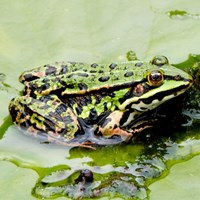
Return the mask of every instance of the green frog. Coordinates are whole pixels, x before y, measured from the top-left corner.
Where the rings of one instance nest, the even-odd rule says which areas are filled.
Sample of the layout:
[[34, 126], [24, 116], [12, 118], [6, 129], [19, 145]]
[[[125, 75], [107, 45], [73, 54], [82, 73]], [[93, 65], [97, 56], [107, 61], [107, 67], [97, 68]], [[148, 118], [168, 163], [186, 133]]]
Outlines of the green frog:
[[109, 144], [110, 141], [115, 138], [117, 142], [129, 141], [134, 135], [150, 127], [152, 119], [147, 123], [143, 123], [143, 115], [149, 111], [153, 110], [165, 102], [185, 92], [191, 86], [193, 81], [191, 76], [185, 72], [169, 64], [168, 59], [164, 56], [155, 56], [150, 62], [136, 61], [131, 61], [122, 63], [100, 64], [95, 63], [89, 64], [78, 62], [58, 62], [54, 64], [49, 64], [24, 72], [19, 79], [25, 86], [24, 92], [23, 96], [17, 97], [11, 100], [9, 107], [10, 114], [14, 123], [26, 130], [26, 132], [37, 137], [40, 135], [45, 137], [48, 142], [55, 142], [66, 145], [81, 146], [89, 146], [93, 144]]

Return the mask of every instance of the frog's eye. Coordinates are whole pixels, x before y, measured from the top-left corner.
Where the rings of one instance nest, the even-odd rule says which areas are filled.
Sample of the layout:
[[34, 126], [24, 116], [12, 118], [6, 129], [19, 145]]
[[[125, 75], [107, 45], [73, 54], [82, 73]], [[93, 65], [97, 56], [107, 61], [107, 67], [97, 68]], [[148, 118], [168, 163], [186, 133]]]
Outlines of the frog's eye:
[[150, 72], [147, 77], [148, 81], [148, 84], [151, 86], [155, 86], [155, 87], [159, 86], [163, 83], [164, 79], [163, 73], [162, 72], [158, 70], [153, 70], [155, 71]]
[[169, 63], [168, 59], [166, 58], [168, 57], [163, 56], [159, 55], [161, 56], [156, 56], [152, 59], [151, 63], [155, 65], [160, 67], [164, 65]]

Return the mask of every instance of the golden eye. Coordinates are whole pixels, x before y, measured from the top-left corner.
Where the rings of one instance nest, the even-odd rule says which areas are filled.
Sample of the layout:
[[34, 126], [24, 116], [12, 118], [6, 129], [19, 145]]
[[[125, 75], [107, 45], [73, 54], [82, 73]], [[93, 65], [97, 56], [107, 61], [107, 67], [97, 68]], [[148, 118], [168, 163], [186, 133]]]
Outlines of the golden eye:
[[162, 72], [158, 70], [153, 70], [155, 71], [150, 72], [147, 77], [149, 85], [151, 86], [155, 86], [155, 87], [159, 86], [163, 83], [164, 79], [163, 73]]
[[159, 56], [155, 56], [152, 60], [151, 63], [155, 65], [160, 67], [164, 65], [169, 63], [169, 62], [167, 58], [167, 57], [161, 55], [157, 55]]

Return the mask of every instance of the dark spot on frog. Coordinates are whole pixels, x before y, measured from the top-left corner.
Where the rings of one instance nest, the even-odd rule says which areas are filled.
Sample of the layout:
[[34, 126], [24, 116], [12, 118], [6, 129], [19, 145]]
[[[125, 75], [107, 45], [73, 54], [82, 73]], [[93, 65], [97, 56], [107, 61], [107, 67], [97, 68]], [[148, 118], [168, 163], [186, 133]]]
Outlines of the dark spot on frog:
[[93, 180], [93, 174], [91, 170], [85, 169], [83, 171], [82, 169], [79, 176], [75, 181], [76, 184], [81, 182], [84, 183], [91, 183]]
[[91, 104], [92, 103], [92, 99], [90, 95], [88, 95], [84, 97], [85, 101], [85, 104], [83, 105]]
[[108, 110], [107, 109], [107, 102], [104, 102], [103, 107], [104, 105], [104, 111]]
[[133, 72], [129, 71], [130, 72], [126, 72], [124, 75], [124, 77], [128, 77], [133, 76]]
[[[43, 121], [43, 123], [45, 128], [45, 132], [56, 132], [55, 127], [55, 125], [52, 120], [48, 120], [49, 116], [46, 116], [46, 120]], [[33, 124], [33, 127], [34, 125], [37, 130], [36, 124]]]
[[144, 111], [147, 110], [148, 110], [148, 109], [144, 107], [140, 107], [140, 109]]
[[[13, 121], [16, 121], [17, 115], [19, 111], [20, 110], [18, 110], [16, 105], [12, 105], [12, 108], [10, 105], [9, 110]], [[23, 117], [23, 113], [22, 115], [23, 112], [21, 112], [21, 116]], [[13, 98], [12, 101], [14, 100]]]
[[98, 94], [93, 95], [95, 99], [95, 104], [99, 104], [102, 98], [101, 94], [100, 94], [96, 93]]
[[104, 73], [104, 71], [103, 70], [99, 70], [98, 73]]
[[105, 77], [100, 77], [98, 80], [101, 82], [105, 82], [109, 80], [111, 78], [108, 76], [103, 76]]
[[[20, 127], [27, 129], [28, 128], [31, 126], [31, 122], [28, 120], [25, 121], [20, 124]], [[23, 118], [24, 116], [24, 119], [26, 115], [24, 114], [25, 115], [21, 116]]]
[[52, 100], [52, 96], [50, 95], [46, 96], [42, 96], [38, 99], [41, 101], [45, 103], [46, 103], [50, 100]]
[[65, 116], [63, 118], [62, 116], [62, 120], [67, 124], [72, 123], [75, 121], [69, 116]]
[[46, 120], [47, 118], [50, 122], [51, 120], [53, 124], [54, 122], [55, 121], [51, 119], [53, 118], [54, 119], [57, 121], [63, 121], [63, 119], [60, 114], [62, 113], [59, 113], [59, 110], [58, 112], [56, 111], [52, 112], [49, 112], [49, 115], [46, 116]]
[[90, 73], [97, 73], [97, 71], [95, 70], [90, 70]]
[[32, 84], [28, 86], [30, 87], [26, 88], [31, 91], [31, 94], [29, 94], [34, 96], [32, 97], [36, 96], [34, 94], [36, 90], [39, 94], [40, 93], [43, 91], [49, 89], [47, 88], [51, 88], [50, 87], [49, 83], [46, 83], [44, 84], [39, 87], [38, 86], [37, 84]]
[[71, 107], [73, 107], [74, 104], [77, 104], [77, 106], [75, 106], [81, 109], [81, 110], [77, 110], [77, 113], [81, 114], [82, 113], [82, 107], [85, 106], [86, 106], [92, 102], [91, 97], [90, 95], [86, 95], [82, 96], [83, 95], [79, 96], [73, 97], [75, 96], [70, 97], [68, 96], [63, 98], [63, 100], [61, 97], [61, 100]]
[[95, 63], [91, 64], [92, 69], [93, 68], [95, 68], [99, 65]]
[[73, 68], [72, 71], [73, 72], [77, 71], [78, 69], [77, 68]]
[[73, 89], [74, 89], [74, 84], [66, 84], [66, 88]]
[[147, 105], [152, 103], [153, 99], [143, 99], [141, 100], [144, 104], [148, 104]]
[[43, 83], [47, 83], [49, 80], [46, 76], [42, 81]]
[[93, 120], [96, 120], [98, 115], [96, 109], [94, 108], [93, 107], [90, 111], [89, 118]]
[[68, 71], [68, 66], [66, 65], [61, 65], [61, 74], [67, 73]]
[[56, 67], [50, 66], [48, 65], [43, 66], [46, 68], [45, 73], [46, 75], [55, 74], [56, 74], [57, 71]]
[[78, 76], [86, 77], [90, 76], [86, 73], [77, 73]]
[[113, 129], [119, 128], [118, 127], [118, 125], [116, 124], [115, 123]]
[[82, 111], [82, 107], [79, 106], [75, 108], [77, 114], [80, 115], [81, 114], [83, 110]]
[[179, 81], [183, 78], [179, 75], [177, 75], [173, 78], [177, 81]]
[[109, 67], [111, 70], [116, 68], [117, 64], [113, 63], [112, 63]]
[[62, 103], [59, 105], [58, 106], [55, 111], [56, 113], [60, 115], [64, 112], [66, 112], [67, 108], [67, 106], [63, 103]]
[[103, 128], [108, 124], [108, 123], [112, 121], [112, 119], [108, 117], [106, 118], [105, 119], [102, 124], [99, 125]]
[[88, 86], [84, 83], [78, 83], [78, 86], [80, 90], [87, 90], [88, 88]]
[[23, 79], [22, 82], [23, 84], [26, 80], [27, 82], [32, 81], [39, 78], [39, 76], [36, 76], [32, 74], [25, 74], [23, 77], [24, 81]]
[[74, 75], [75, 74], [71, 74], [65, 77], [68, 78], [66, 79], [73, 77]]
[[[121, 127], [124, 123], [126, 123], [128, 119], [128, 118], [131, 113], [131, 110], [127, 110], [129, 111], [125, 111], [121, 119], [120, 118], [120, 122], [119, 123]], [[134, 111], [134, 110], [133, 109], [133, 111]]]
[[66, 78], [70, 78], [76, 76], [88, 77], [89, 75], [86, 73], [73, 73], [67, 76], [66, 77]]
[[49, 105], [45, 104], [45, 105], [40, 106], [40, 109], [46, 110], [49, 109]]
[[139, 62], [134, 65], [137, 67], [139, 67], [143, 65], [143, 63], [141, 62]]

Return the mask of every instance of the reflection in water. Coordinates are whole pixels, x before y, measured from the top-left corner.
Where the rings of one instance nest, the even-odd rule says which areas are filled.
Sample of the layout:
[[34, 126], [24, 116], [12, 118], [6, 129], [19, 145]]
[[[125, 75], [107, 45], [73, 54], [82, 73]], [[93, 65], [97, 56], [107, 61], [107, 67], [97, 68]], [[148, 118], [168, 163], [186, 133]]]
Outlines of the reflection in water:
[[[99, 157], [98, 152], [92, 156], [89, 151], [84, 154], [91, 157], [93, 161], [88, 163], [86, 165], [71, 169], [66, 169], [62, 168], [58, 169], [55, 168], [49, 173], [40, 178], [33, 191], [33, 192], [36, 197], [44, 198], [56, 197], [58, 194], [75, 198], [105, 196], [105, 195], [112, 199], [116, 195], [124, 198], [125, 199], [136, 197], [140, 199], [144, 199], [149, 195], [148, 186], [152, 181], [169, 172], [167, 168], [171, 165], [181, 161], [183, 159], [191, 157], [192, 153], [200, 152], [200, 141], [196, 140], [184, 141], [178, 144], [174, 141], [165, 139], [164, 141], [160, 140], [145, 148], [141, 151], [139, 155], [132, 159], [130, 151], [125, 153], [129, 159], [124, 162], [124, 164], [114, 166], [114, 162], [112, 165], [104, 165], [100, 166], [93, 164], [98, 162]], [[92, 173], [92, 180], [88, 181], [82, 177], [82, 170], [86, 170]], [[77, 153], [75, 148], [71, 154], [75, 156], [79, 151]], [[195, 152], [193, 152], [191, 147], [195, 147]], [[122, 155], [123, 154], [118, 154], [118, 160]], [[130, 145], [133, 151], [134, 151], [134, 146]], [[124, 145], [119, 148], [123, 149]]]

